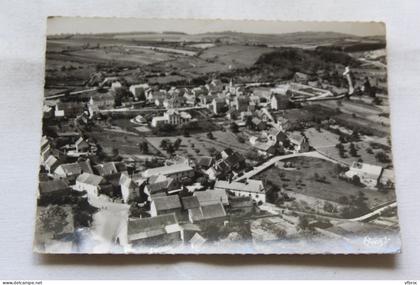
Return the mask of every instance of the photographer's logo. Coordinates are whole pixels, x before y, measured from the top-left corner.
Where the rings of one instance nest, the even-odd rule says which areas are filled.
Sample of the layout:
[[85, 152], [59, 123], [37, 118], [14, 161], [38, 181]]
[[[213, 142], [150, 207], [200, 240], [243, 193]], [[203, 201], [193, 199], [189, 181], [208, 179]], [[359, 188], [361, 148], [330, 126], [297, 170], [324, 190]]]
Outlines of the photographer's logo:
[[390, 239], [389, 237], [376, 237], [366, 236], [363, 241], [365, 246], [369, 247], [373, 247], [380, 248], [384, 247], [389, 243]]

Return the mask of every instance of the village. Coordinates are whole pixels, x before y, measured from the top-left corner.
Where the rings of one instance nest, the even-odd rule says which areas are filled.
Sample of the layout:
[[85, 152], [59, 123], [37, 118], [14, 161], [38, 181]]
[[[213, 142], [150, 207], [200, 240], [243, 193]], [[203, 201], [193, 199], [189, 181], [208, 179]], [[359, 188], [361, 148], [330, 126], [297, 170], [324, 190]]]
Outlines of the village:
[[[39, 176], [37, 235], [40, 250], [78, 252], [177, 252], [184, 249], [217, 252], [214, 246], [234, 248], [249, 242], [257, 251], [286, 240], [289, 247], [297, 247], [302, 239], [317, 243], [326, 238], [333, 240], [340, 246], [352, 235], [371, 231], [385, 234], [398, 230], [389, 124], [387, 95], [383, 85], [384, 67], [370, 53], [361, 56], [368, 67], [337, 66], [335, 71], [295, 72], [291, 78], [274, 82], [247, 81], [213, 75], [200, 84], [155, 83], [147, 80], [134, 82], [121, 72], [98, 71], [89, 75], [83, 88], [51, 94], [46, 91], [43, 109], [43, 134], [41, 142], [41, 164]], [[368, 73], [371, 67], [376, 73]]]

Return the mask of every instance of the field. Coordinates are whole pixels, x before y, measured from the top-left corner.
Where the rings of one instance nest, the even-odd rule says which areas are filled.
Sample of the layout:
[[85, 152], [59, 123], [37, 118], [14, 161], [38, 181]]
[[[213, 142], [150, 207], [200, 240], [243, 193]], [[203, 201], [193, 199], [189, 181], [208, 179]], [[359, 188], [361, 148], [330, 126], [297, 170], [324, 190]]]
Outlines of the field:
[[[118, 149], [119, 154], [124, 155], [140, 155], [142, 154], [139, 147], [139, 143], [144, 142], [144, 138], [137, 135], [126, 133], [118, 132], [107, 130], [102, 130], [100, 131], [95, 131], [89, 132], [89, 136], [97, 140], [98, 144], [101, 146], [105, 153], [111, 155], [113, 149]], [[155, 150], [153, 148], [149, 148], [149, 153], [157, 155], [160, 154]]]
[[187, 156], [191, 158], [196, 158], [200, 156], [210, 156], [210, 150], [214, 148], [217, 151], [221, 151], [227, 148], [231, 148], [239, 152], [244, 153], [248, 151], [250, 147], [247, 142], [245, 143], [239, 143], [237, 139], [236, 135], [229, 131], [214, 131], [213, 134], [216, 139], [213, 140], [208, 138], [206, 133], [193, 134], [189, 137], [180, 136], [162, 137], [147, 137], [147, 141], [155, 148], [159, 150], [163, 154], [167, 155], [164, 149], [160, 148], [160, 144], [163, 139], [167, 139], [173, 142], [177, 139], [181, 139], [182, 142], [178, 151], [176, 151], [176, 154]]
[[[361, 137], [361, 141], [357, 142], [353, 142], [357, 151], [357, 156], [350, 156], [350, 143], [342, 143], [345, 151], [345, 157], [341, 157], [336, 146], [339, 142], [339, 136], [336, 134], [324, 129], [317, 130], [313, 128], [305, 129], [305, 135], [308, 139], [311, 146], [321, 153], [333, 159], [349, 165], [360, 159], [364, 162], [370, 164], [379, 165], [385, 167], [393, 163], [389, 162], [383, 162], [379, 161], [374, 157], [377, 153], [382, 151], [391, 158], [391, 154], [385, 138], [381, 138], [364, 136]], [[380, 145], [372, 147], [371, 141], [381, 141], [384, 146], [380, 147]]]
[[220, 45], [222, 46], [217, 46], [204, 50], [200, 57], [207, 60], [212, 60], [222, 62], [232, 66], [232, 68], [240, 68], [247, 67], [251, 66], [257, 61], [261, 54], [267, 53], [273, 51], [273, 49], [264, 47], [260, 47], [237, 45]]
[[[338, 178], [338, 173], [336, 164], [321, 159], [306, 157], [297, 157], [284, 161], [290, 161], [294, 166], [291, 170], [280, 169], [275, 166], [271, 167], [254, 177], [254, 179], [269, 180], [278, 186], [283, 188], [287, 191], [289, 191], [310, 196], [315, 198], [339, 203], [340, 197], [344, 196], [348, 198], [352, 195], [357, 197], [359, 191], [363, 191], [368, 199], [367, 204], [371, 209], [394, 199], [394, 191], [387, 194], [380, 193], [376, 191], [368, 190], [359, 187]], [[321, 182], [316, 180], [314, 176], [325, 177], [325, 181]]]

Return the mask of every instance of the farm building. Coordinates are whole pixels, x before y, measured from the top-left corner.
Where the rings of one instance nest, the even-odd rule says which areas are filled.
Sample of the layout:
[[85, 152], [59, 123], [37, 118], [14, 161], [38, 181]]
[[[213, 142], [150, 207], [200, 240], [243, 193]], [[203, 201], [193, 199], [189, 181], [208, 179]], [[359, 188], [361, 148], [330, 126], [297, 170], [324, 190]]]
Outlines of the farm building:
[[153, 176], [159, 175], [163, 175], [176, 179], [180, 179], [183, 177], [193, 177], [194, 175], [194, 169], [190, 166], [186, 164], [180, 163], [181, 164], [176, 164], [172, 165], [159, 167], [155, 168], [150, 168], [143, 172], [143, 176], [146, 178], [149, 178]]
[[174, 213], [170, 214], [162, 215], [148, 218], [130, 219], [128, 220], [126, 238], [121, 234], [119, 238], [121, 244], [130, 244], [133, 246], [143, 245], [152, 246], [162, 246], [175, 243], [181, 241], [181, 233], [182, 229], [179, 224]]
[[354, 161], [356, 162], [353, 162], [349, 169], [345, 174], [348, 178], [352, 179], [354, 176], [358, 176], [360, 178], [360, 182], [364, 184], [369, 188], [375, 188], [377, 185], [379, 181], [383, 171], [383, 169], [381, 166], [373, 165], [365, 163], [358, 162]]
[[180, 216], [182, 208], [182, 206], [179, 198], [178, 195], [172, 195], [170, 196], [164, 196], [152, 197], [151, 200], [150, 213], [152, 217], [156, 216], [170, 213], [174, 213], [178, 216]]
[[193, 196], [197, 198], [199, 202], [200, 206], [212, 205], [213, 204], [221, 203], [225, 206], [229, 205], [228, 197], [225, 189], [215, 189], [213, 190], [199, 191], [194, 193]]
[[222, 204], [219, 202], [220, 203], [207, 205], [196, 208], [192, 208], [188, 210], [188, 214], [190, 222], [194, 223], [208, 220], [213, 219], [225, 219], [226, 217], [226, 212]]
[[216, 181], [214, 188], [229, 191], [233, 193], [238, 196], [250, 197], [257, 202], [266, 203], [266, 196], [264, 186], [262, 181], [258, 180], [248, 179], [245, 183], [240, 182], [236, 182], [222, 181], [223, 180]]
[[88, 173], [83, 173], [77, 177], [76, 182], [74, 188], [79, 191], [85, 191], [90, 195], [94, 196], [98, 196], [100, 193], [101, 186], [105, 184], [106, 182], [104, 178], [103, 177]]

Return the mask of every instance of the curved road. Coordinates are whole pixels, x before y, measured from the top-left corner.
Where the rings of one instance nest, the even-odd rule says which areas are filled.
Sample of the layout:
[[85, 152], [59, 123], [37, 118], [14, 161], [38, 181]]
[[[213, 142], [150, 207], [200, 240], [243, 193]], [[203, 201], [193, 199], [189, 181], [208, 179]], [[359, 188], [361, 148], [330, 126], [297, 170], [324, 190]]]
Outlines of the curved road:
[[334, 163], [338, 164], [338, 162], [332, 159], [331, 159], [324, 155], [316, 151], [311, 151], [313, 152], [298, 153], [279, 156], [272, 157], [272, 158], [260, 165], [256, 167], [252, 170], [239, 177], [233, 180], [237, 182], [244, 179], [250, 178], [261, 172], [270, 166], [281, 160], [287, 159], [295, 157], [311, 157], [323, 159]]

